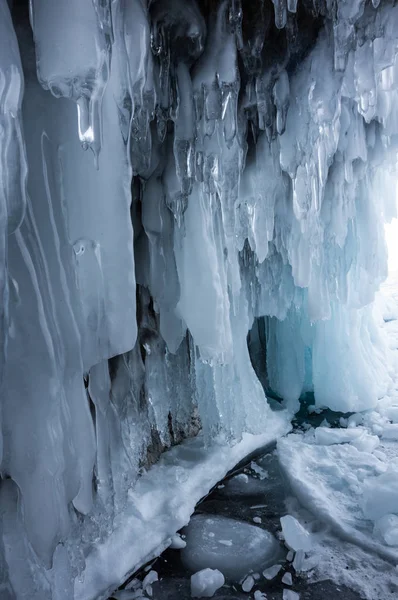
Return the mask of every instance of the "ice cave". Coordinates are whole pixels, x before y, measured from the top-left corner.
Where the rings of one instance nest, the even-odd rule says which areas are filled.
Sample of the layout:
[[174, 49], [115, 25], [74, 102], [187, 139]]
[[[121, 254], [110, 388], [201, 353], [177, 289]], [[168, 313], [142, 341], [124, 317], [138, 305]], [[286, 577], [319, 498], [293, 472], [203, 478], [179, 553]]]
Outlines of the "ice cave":
[[217, 600], [393, 600], [398, 598], [398, 233], [397, 218], [398, 146], [398, 3], [394, 0], [0, 0], [0, 600], [185, 600], [211, 597]]

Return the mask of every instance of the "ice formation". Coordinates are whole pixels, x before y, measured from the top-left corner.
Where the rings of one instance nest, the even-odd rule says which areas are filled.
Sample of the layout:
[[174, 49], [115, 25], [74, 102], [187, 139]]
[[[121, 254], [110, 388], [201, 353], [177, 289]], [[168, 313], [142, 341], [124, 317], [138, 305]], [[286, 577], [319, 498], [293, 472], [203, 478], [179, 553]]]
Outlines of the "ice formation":
[[0, 292], [1, 296], [0, 529], [0, 594], [3, 599], [70, 600], [81, 585], [90, 553], [109, 536], [142, 469], [156, 461], [162, 450], [201, 430], [207, 442], [221, 435], [228, 442], [239, 440], [243, 432], [266, 432], [271, 413], [264, 389], [281, 398], [294, 410], [303, 391], [314, 391], [316, 404], [345, 412], [373, 408], [389, 384], [388, 350], [369, 305], [387, 270], [383, 223], [394, 216], [398, 122], [398, 8], [392, 0], [225, 0], [33, 0], [29, 2], [0, 0]]
[[217, 590], [224, 585], [225, 581], [223, 574], [220, 571], [207, 568], [196, 573], [191, 576], [191, 594], [193, 598], [212, 597]]
[[209, 568], [220, 570], [228, 581], [238, 582], [250, 572], [259, 571], [274, 564], [281, 556], [281, 550], [277, 541], [272, 534], [266, 530], [244, 522], [229, 518], [216, 515], [194, 515], [185, 531], [187, 546], [180, 552], [183, 565], [192, 572], [201, 569]]
[[311, 537], [308, 531], [291, 515], [287, 515], [280, 518], [285, 544], [295, 552], [301, 550], [305, 551], [312, 549]]

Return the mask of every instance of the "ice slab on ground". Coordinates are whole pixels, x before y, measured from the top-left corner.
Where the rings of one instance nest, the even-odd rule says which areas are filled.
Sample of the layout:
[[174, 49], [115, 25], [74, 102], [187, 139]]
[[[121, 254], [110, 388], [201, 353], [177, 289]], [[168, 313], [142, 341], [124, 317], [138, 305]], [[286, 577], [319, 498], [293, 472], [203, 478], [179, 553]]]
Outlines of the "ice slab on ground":
[[[227, 580], [238, 581], [250, 572], [254, 572], [263, 569], [274, 562], [281, 556], [280, 545], [270, 532], [250, 524], [225, 517], [199, 514], [194, 516], [185, 530], [187, 546], [181, 552], [181, 557], [184, 565], [192, 571], [207, 567], [219, 569], [225, 576]], [[222, 543], [226, 538], [232, 543], [227, 546]]]
[[225, 581], [224, 575], [219, 570], [207, 568], [196, 573], [191, 576], [191, 594], [193, 598], [211, 598], [218, 589], [224, 585]]
[[296, 552], [299, 550], [307, 551], [311, 550], [312, 546], [311, 534], [290, 514], [280, 518], [285, 543], [290, 549]]

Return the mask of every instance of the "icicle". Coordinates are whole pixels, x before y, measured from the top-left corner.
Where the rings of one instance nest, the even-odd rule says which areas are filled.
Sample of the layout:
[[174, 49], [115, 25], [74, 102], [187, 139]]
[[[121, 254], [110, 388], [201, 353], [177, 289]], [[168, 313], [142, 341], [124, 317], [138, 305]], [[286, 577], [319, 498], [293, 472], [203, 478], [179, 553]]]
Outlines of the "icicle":
[[72, 98], [79, 103], [78, 116], [78, 132], [84, 149], [91, 147], [97, 162], [101, 146], [101, 107], [102, 99], [109, 75], [110, 30], [111, 26], [109, 6], [104, 8], [101, 3], [83, 2], [72, 0], [67, 4], [60, 0], [31, 0], [31, 20], [36, 46], [37, 66], [38, 78], [45, 89], [49, 89], [57, 98], [62, 96]]
[[272, 0], [274, 5], [275, 17], [275, 24], [278, 29], [282, 29], [286, 26], [287, 18], [287, 11], [286, 2], [289, 0]]
[[289, 105], [290, 95], [289, 80], [286, 71], [282, 71], [279, 76], [274, 86], [273, 91], [273, 95], [274, 103], [277, 109], [276, 125], [278, 134], [280, 135], [285, 131], [286, 118]]

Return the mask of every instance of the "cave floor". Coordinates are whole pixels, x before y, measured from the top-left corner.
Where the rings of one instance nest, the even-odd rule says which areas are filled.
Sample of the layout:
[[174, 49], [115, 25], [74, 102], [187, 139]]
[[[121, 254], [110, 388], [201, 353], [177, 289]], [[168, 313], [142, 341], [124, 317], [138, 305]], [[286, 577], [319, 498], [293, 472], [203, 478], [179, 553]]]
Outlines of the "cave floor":
[[[395, 417], [398, 413], [398, 380], [396, 376], [387, 395], [374, 410], [358, 415], [335, 413], [327, 410], [314, 412], [310, 407], [313, 402], [311, 395], [305, 398], [293, 422], [293, 433], [280, 439], [277, 446], [268, 446], [239, 464], [198, 503], [194, 515], [206, 515], [210, 520], [225, 517], [263, 529], [274, 535], [280, 547], [274, 562], [282, 565], [279, 573], [270, 581], [260, 574], [250, 592], [242, 591], [242, 578], [235, 583], [228, 582], [211, 596], [216, 600], [255, 600], [259, 598], [269, 600], [336, 600], [390, 600], [398, 598], [398, 545], [385, 540], [375, 526], [380, 516], [396, 512], [398, 493], [398, 437]], [[188, 570], [183, 561], [183, 550], [169, 548], [134, 575], [111, 597], [117, 600], [126, 600], [150, 598], [154, 600], [189, 600], [191, 596], [190, 578], [194, 570]], [[314, 545], [297, 571], [294, 567], [294, 553], [288, 551], [281, 535], [281, 516], [292, 515], [309, 531]], [[389, 346], [398, 360], [398, 273], [393, 280], [386, 283], [386, 296], [392, 301], [382, 309]], [[155, 571], [159, 580], [144, 590], [140, 584], [150, 570]], [[282, 579], [287, 572], [292, 576], [292, 585], [287, 585]], [[388, 471], [388, 483], [382, 476]], [[295, 592], [298, 596], [288, 594], [287, 589]], [[210, 563], [206, 566], [216, 568]]]
[[[287, 484], [281, 474], [275, 450], [271, 449], [268, 452], [236, 470], [219, 483], [215, 488], [197, 507], [195, 514], [202, 514], [232, 518], [253, 525], [253, 518], [261, 519], [261, 523], [256, 523], [257, 527], [263, 528], [272, 533], [278, 538], [280, 530], [280, 517], [287, 513], [286, 502], [289, 497]], [[283, 600], [283, 589], [291, 589], [300, 595], [300, 600], [320, 600], [340, 598], [346, 600], [356, 600], [362, 598], [359, 594], [344, 585], [338, 585], [331, 580], [314, 581], [312, 572], [296, 574], [291, 562], [286, 559], [287, 550], [281, 542], [285, 558], [278, 561], [283, 567], [273, 580], [268, 581], [262, 576], [250, 593], [243, 592], [240, 584], [227, 584], [218, 590], [213, 597], [217, 600], [251, 600], [256, 589], [265, 593], [268, 600]], [[187, 600], [191, 598], [190, 585], [191, 573], [183, 566], [180, 550], [167, 549], [163, 554], [139, 573], [138, 577], [142, 580], [149, 568], [158, 572], [159, 580], [152, 585], [152, 600]], [[280, 581], [286, 572], [292, 573], [293, 585], [289, 588]]]

